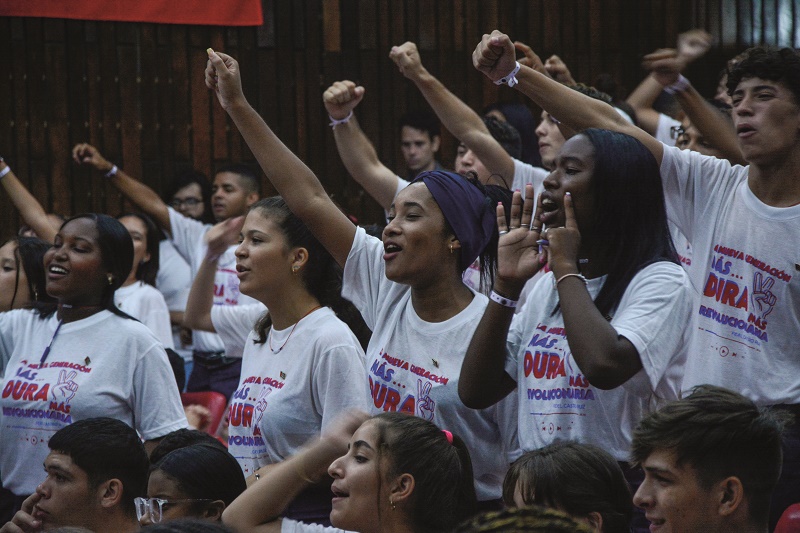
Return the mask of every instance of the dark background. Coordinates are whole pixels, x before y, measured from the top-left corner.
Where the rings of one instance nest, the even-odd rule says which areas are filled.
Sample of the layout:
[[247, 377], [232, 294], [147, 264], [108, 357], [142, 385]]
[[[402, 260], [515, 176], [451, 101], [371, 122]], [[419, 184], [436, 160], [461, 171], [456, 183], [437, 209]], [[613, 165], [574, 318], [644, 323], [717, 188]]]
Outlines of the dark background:
[[[235, 28], [0, 17], [0, 45], [3, 55], [0, 89], [0, 153], [49, 211], [65, 214], [96, 210], [114, 215], [126, 208], [117, 192], [98, 173], [72, 166], [68, 152], [78, 141], [94, 143], [108, 159], [159, 191], [176, 171], [192, 166], [209, 175], [222, 163], [254, 160], [237, 131], [202, 82], [208, 46], [231, 54], [241, 62], [245, 94], [279, 136], [315, 171], [331, 195], [364, 223], [380, 219], [380, 210], [347, 175], [339, 160], [320, 94], [335, 80], [350, 79], [366, 86], [367, 94], [356, 114], [385, 164], [403, 174], [396, 121], [407, 109], [424, 105], [424, 100], [387, 57], [391, 46], [411, 39], [419, 45], [424, 65], [476, 110], [493, 101], [522, 101], [514, 90], [495, 87], [471, 66], [471, 53], [483, 34], [497, 28], [531, 45], [543, 59], [556, 52], [565, 60], [576, 80], [591, 84], [599, 73], [608, 72], [617, 79], [626, 95], [645, 75], [639, 65], [641, 56], [659, 47], [674, 47], [679, 32], [702, 26], [714, 36], [714, 49], [685, 73], [704, 94], [711, 95], [724, 61], [748, 46], [761, 43], [800, 47], [800, 8], [789, 0], [288, 0], [264, 0], [264, 24], [260, 27]], [[21, 221], [5, 195], [0, 192], [0, 238], [13, 234]], [[445, 133], [441, 160], [450, 166], [455, 150], [454, 139]], [[265, 179], [264, 194], [273, 192]]]

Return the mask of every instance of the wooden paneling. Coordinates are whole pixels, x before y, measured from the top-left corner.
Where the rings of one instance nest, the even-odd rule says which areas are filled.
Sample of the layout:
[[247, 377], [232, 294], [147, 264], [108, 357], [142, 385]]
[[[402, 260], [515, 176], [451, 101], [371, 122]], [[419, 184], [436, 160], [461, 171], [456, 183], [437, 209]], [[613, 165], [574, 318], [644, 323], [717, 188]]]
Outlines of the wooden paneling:
[[[403, 173], [396, 122], [406, 110], [427, 105], [410, 82], [401, 75], [388, 57], [390, 47], [408, 40], [417, 42], [426, 67], [476, 110], [495, 100], [524, 101], [515, 91], [490, 85], [471, 65], [470, 55], [481, 36], [496, 26], [530, 45], [545, 59], [556, 52], [566, 62], [577, 80], [591, 83], [599, 73], [608, 72], [628, 91], [642, 79], [641, 56], [659, 47], [673, 46], [678, 32], [700, 25], [714, 34], [715, 49], [688, 72], [697, 86], [708, 93], [726, 59], [754, 43], [800, 46], [800, 9], [793, 0], [493, 0], [264, 0], [264, 25], [256, 29], [10, 18], [0, 19], [0, 46], [9, 53], [0, 83], [0, 152], [46, 208], [65, 214], [94, 210], [115, 214], [128, 207], [100, 175], [72, 165], [68, 152], [75, 143], [87, 141], [96, 145], [105, 156], [159, 191], [174, 174], [191, 166], [209, 175], [223, 163], [255, 160], [237, 131], [203, 84], [207, 46], [233, 54], [242, 64], [244, 92], [279, 136], [309, 164], [338, 202], [365, 222], [377, 220], [382, 212], [346, 174], [339, 159], [321, 102], [321, 93], [335, 80], [350, 79], [367, 87], [367, 95], [358, 112], [360, 121], [386, 165]], [[20, 221], [6, 197], [0, 193], [0, 238], [13, 234]], [[457, 143], [445, 133], [441, 161], [451, 163]], [[265, 178], [265, 193], [273, 193]]]

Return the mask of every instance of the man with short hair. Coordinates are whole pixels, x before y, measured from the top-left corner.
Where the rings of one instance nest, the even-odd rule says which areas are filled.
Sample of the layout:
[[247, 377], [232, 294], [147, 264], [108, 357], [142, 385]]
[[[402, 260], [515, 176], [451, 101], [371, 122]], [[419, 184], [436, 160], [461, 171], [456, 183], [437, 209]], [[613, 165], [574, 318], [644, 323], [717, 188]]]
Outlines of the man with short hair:
[[645, 478], [634, 497], [634, 504], [644, 510], [647, 518], [658, 531], [666, 533], [690, 532], [719, 533], [738, 532], [767, 532], [770, 498], [780, 476], [782, 459], [781, 436], [786, 413], [761, 410], [752, 401], [732, 391], [714, 386], [698, 386], [687, 398], [672, 402], [643, 419], [633, 434], [632, 462], [644, 468]]
[[120, 533], [137, 531], [139, 527], [134, 505], [134, 497], [145, 496], [149, 463], [145, 449], [135, 430], [122, 422], [111, 418], [91, 418], [77, 421], [57, 431], [47, 443], [51, 451], [44, 461], [46, 477], [33, 494], [27, 498], [12, 520], [0, 528], [0, 533], [23, 533], [69, 526], [83, 527], [96, 532], [106, 531]]
[[[749, 166], [732, 165], [727, 161], [665, 145], [624, 120], [606, 103], [589, 99], [524, 66], [515, 74], [516, 88], [577, 132], [594, 126], [633, 135], [649, 149], [660, 166], [667, 214], [692, 245], [692, 265], [687, 270], [694, 290], [692, 322], [686, 326], [691, 337], [682, 388], [685, 392], [705, 382], [739, 391], [760, 406], [774, 406], [800, 415], [800, 359], [796, 343], [800, 333], [800, 168], [800, 52], [792, 49], [753, 48], [744, 53], [728, 75], [728, 90], [732, 100], [732, 116], [741, 152]], [[502, 80], [516, 69], [515, 48], [508, 36], [496, 31], [484, 37], [472, 56], [474, 65], [492, 80]], [[800, 425], [788, 430], [784, 452], [784, 472], [773, 497], [772, 524], [800, 493]], [[678, 93], [688, 88], [674, 81], [671, 88]], [[672, 80], [677, 80], [677, 72], [671, 71]]]
[[407, 112], [400, 120], [401, 150], [408, 170], [406, 179], [413, 180], [420, 172], [444, 169], [436, 158], [441, 139], [439, 121], [431, 112], [420, 110]]
[[[180, 254], [189, 263], [193, 278], [206, 257], [208, 248], [204, 238], [211, 226], [183, 215], [167, 205], [154, 190], [132, 177], [104, 158], [96, 148], [88, 144], [78, 144], [73, 149], [73, 158], [78, 164], [91, 166], [104, 173], [123, 195], [149, 216], [165, 231]], [[193, 368], [187, 384], [187, 391], [217, 391], [229, 398], [237, 388], [241, 366], [242, 347], [238, 345], [227, 349], [220, 337], [213, 332], [195, 330], [193, 334]], [[243, 164], [232, 164], [218, 168], [213, 180], [211, 204], [214, 218], [218, 222], [245, 215], [250, 206], [258, 200], [260, 195], [260, 179], [253, 169]], [[234, 251], [237, 247], [232, 244], [219, 259], [215, 278], [214, 305], [235, 305], [258, 304], [256, 300], [239, 293]]]

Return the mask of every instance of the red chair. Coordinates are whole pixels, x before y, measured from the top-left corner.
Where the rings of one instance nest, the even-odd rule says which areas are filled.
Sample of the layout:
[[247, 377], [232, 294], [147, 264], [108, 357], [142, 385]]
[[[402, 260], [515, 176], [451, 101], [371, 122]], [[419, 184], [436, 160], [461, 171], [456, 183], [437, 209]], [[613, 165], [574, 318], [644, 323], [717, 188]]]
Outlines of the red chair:
[[773, 533], [800, 533], [800, 503], [796, 503], [786, 509], [781, 516]]
[[201, 405], [210, 411], [209, 420], [205, 430], [209, 434], [216, 436], [216, 433], [225, 414], [227, 406], [227, 400], [223, 394], [212, 391], [206, 391], [202, 392], [185, 392], [181, 393], [181, 399], [184, 407], [191, 405]]

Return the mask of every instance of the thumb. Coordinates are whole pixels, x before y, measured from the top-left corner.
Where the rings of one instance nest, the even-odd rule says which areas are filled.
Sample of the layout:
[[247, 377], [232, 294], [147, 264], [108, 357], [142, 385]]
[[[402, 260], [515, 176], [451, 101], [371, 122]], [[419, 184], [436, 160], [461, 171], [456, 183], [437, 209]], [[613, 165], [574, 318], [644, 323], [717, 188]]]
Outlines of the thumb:
[[213, 67], [219, 72], [227, 72], [228, 68], [220, 54], [216, 52], [210, 47], [207, 50], [208, 57]]
[[365, 92], [365, 88], [362, 86], [357, 86], [353, 91], [354, 96], [358, 99], [360, 100], [364, 96]]

